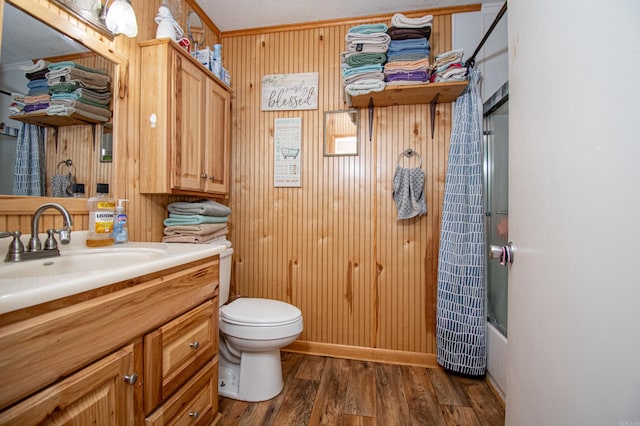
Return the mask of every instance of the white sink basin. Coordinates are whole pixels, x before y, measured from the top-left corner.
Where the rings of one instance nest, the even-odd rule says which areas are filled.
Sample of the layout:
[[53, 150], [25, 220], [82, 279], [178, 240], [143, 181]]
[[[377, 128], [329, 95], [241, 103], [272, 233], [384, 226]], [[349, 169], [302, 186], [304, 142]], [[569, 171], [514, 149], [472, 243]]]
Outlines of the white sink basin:
[[9, 243], [8, 238], [0, 240], [0, 314], [39, 304], [171, 268], [219, 254], [227, 248], [224, 244], [193, 244], [141, 243], [134, 242], [103, 248], [87, 248], [85, 244], [87, 231], [73, 231], [71, 245], [60, 246], [61, 256], [17, 262], [2, 262]]
[[73, 250], [63, 251], [61, 256], [12, 263], [0, 268], [0, 278], [22, 278], [59, 275], [67, 275], [97, 271], [113, 268], [121, 268], [150, 261], [166, 254], [166, 250], [149, 248], [113, 248], [109, 249]]

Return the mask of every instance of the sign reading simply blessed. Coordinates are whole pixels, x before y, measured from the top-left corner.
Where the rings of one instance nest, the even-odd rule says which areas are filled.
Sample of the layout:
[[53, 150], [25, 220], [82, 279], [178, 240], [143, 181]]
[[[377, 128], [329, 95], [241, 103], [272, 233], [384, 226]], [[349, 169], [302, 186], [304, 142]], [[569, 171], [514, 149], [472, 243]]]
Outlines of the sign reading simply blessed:
[[318, 72], [312, 73], [280, 74], [262, 76], [262, 87], [261, 110], [266, 111], [301, 110], [310, 110], [317, 109], [318, 97]]

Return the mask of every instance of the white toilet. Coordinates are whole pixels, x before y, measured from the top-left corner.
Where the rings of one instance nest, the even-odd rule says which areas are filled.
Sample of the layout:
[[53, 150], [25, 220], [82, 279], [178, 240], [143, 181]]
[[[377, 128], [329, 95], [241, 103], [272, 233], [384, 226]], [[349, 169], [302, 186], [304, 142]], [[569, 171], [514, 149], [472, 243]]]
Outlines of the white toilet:
[[301, 311], [294, 306], [280, 301], [258, 298], [239, 298], [225, 305], [229, 295], [232, 248], [227, 248], [220, 256], [220, 276], [219, 299], [220, 303], [219, 322], [219, 395], [234, 399], [253, 402], [268, 400], [278, 395], [283, 388], [280, 349], [296, 340], [304, 329]]

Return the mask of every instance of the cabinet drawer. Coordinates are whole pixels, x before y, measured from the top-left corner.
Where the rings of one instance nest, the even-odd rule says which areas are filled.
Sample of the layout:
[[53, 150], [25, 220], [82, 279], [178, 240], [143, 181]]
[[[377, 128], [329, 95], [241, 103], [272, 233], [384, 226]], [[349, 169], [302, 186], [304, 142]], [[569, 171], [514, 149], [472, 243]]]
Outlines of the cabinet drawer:
[[218, 298], [206, 302], [145, 336], [145, 407], [147, 413], [172, 394], [209, 361], [216, 355], [218, 346]]
[[217, 358], [208, 362], [208, 363], [167, 401], [147, 418], [145, 423], [149, 426], [170, 425], [208, 425], [218, 414], [218, 396], [217, 392], [218, 380], [218, 365]]
[[24, 426], [45, 424], [112, 425], [129, 425], [134, 423], [134, 393], [141, 389], [139, 383], [130, 384], [124, 380], [125, 376], [131, 376], [137, 373], [134, 367], [134, 350], [141, 351], [141, 343], [131, 344], [83, 369], [66, 379], [38, 393], [0, 414], [0, 425], [20, 425]]

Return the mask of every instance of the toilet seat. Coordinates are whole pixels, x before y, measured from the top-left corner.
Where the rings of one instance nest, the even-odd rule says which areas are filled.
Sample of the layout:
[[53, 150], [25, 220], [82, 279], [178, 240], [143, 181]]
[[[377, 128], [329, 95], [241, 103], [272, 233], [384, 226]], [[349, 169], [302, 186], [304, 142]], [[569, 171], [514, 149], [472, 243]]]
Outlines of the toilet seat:
[[227, 323], [241, 326], [258, 327], [274, 327], [292, 324], [301, 320], [302, 314], [298, 308], [287, 303], [275, 300], [258, 298], [238, 298], [229, 304], [220, 307], [220, 319]]

